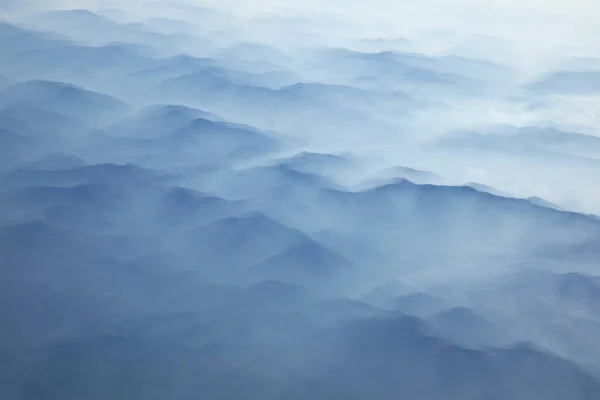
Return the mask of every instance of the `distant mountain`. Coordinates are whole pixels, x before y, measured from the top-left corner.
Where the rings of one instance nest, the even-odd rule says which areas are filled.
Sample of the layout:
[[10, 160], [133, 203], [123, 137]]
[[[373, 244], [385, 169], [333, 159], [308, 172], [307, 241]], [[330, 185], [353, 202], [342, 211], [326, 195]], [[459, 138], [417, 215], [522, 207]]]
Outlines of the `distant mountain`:
[[282, 159], [281, 163], [292, 167], [299, 170], [304, 170], [313, 167], [315, 168], [333, 166], [342, 167], [347, 166], [352, 164], [354, 160], [350, 159], [345, 155], [332, 154], [328, 153], [323, 153], [303, 151], [287, 158]]
[[16, 79], [21, 75], [14, 75], [8, 72], [6, 67], [10, 67], [10, 62], [15, 54], [21, 54], [33, 51], [43, 51], [52, 48], [58, 48], [61, 41], [58, 35], [48, 32], [38, 32], [29, 30], [20, 25], [8, 23], [4, 21], [0, 21], [0, 41], [2, 54], [7, 58], [0, 60], [0, 64], [4, 67], [3, 72]]
[[202, 71], [176, 76], [164, 80], [156, 86], [156, 97], [161, 95], [168, 100], [173, 99], [181, 99], [193, 105], [197, 105], [204, 108], [209, 107], [223, 107], [226, 103], [233, 104], [248, 104], [248, 102], [255, 102], [273, 104], [277, 102], [285, 102], [281, 106], [294, 102], [295, 98], [293, 94], [244, 83], [238, 83], [229, 78], [227, 74], [218, 69], [214, 70], [206, 69]]
[[69, 28], [84, 27], [94, 25], [115, 25], [117, 24], [104, 17], [85, 9], [71, 9], [69, 10], [60, 10], [50, 11], [35, 15], [25, 18], [25, 22], [31, 24], [43, 27], [50, 30], [59, 30]]
[[84, 167], [87, 163], [82, 159], [69, 153], [52, 153], [38, 160], [32, 161], [24, 167], [29, 170], [60, 170]]
[[397, 183], [405, 179], [418, 184], [440, 184], [444, 183], [444, 179], [440, 176], [432, 172], [412, 168], [400, 165], [391, 167], [390, 167], [376, 173], [360, 186], [374, 187]]
[[273, 162], [289, 169], [311, 174], [316, 174], [329, 177], [336, 176], [341, 173], [347, 173], [357, 168], [357, 162], [349, 155], [312, 152], [304, 151], [287, 157], [276, 160]]
[[375, 307], [367, 303], [355, 300], [340, 298], [333, 298], [320, 301], [310, 308], [309, 318], [315, 320], [317, 324], [327, 327], [338, 325], [362, 319], [379, 318], [392, 318], [394, 314]]
[[[325, 191], [320, 199], [321, 208], [327, 209], [331, 218], [339, 218], [340, 229], [354, 229], [361, 225], [363, 233], [369, 232], [376, 235], [386, 226], [382, 239], [386, 241], [390, 231], [397, 232], [397, 245], [410, 249], [410, 245], [416, 246], [422, 237], [427, 237], [428, 247], [434, 243], [449, 245], [453, 252], [462, 246], [451, 245], [452, 239], [472, 241], [469, 251], [484, 250], [493, 242], [495, 250], [500, 250], [503, 243], [512, 243], [505, 250], [515, 251], [517, 246], [534, 247], [547, 245], [555, 240], [576, 242], [589, 235], [598, 235], [600, 226], [594, 218], [580, 214], [559, 211], [536, 205], [524, 200], [506, 198], [479, 191], [469, 187], [418, 185], [406, 180], [360, 192]], [[529, 236], [529, 232], [535, 232], [537, 237], [522, 241], [516, 239], [521, 235]], [[563, 236], [567, 231], [571, 232], [568, 239]], [[485, 226], [496, 226], [492, 232]], [[383, 214], [377, 210], [387, 210]]]
[[440, 139], [436, 144], [443, 148], [480, 150], [492, 152], [501, 152], [506, 154], [530, 156], [534, 154], [594, 156], [600, 149], [600, 138], [590, 135], [563, 131], [552, 128], [526, 127], [500, 126], [486, 133], [468, 132]]
[[329, 398], [349, 398], [362, 399], [372, 395], [382, 399], [392, 399], [400, 396], [423, 399], [433, 399], [442, 397], [448, 399], [496, 399], [507, 398], [523, 400], [540, 399], [591, 399], [598, 390], [598, 383], [575, 365], [537, 350], [521, 347], [504, 350], [481, 351], [469, 350], [423, 335], [418, 321], [407, 319], [372, 319], [340, 327], [321, 339], [326, 343], [337, 343], [328, 350], [313, 350], [321, 355], [318, 362], [313, 364], [310, 376], [292, 386], [297, 391], [297, 398], [325, 396]]
[[[556, 53], [557, 46], [541, 46], [539, 75], [531, 77], [531, 57], [523, 58], [508, 39], [467, 33], [463, 28], [422, 31], [402, 40], [387, 37], [391, 29], [405, 29], [380, 20], [345, 18], [375, 4], [352, 4], [332, 17], [330, 4], [317, 13], [281, 8], [267, 15], [261, 4], [199, 6], [163, 0], [141, 2], [95, 1], [91, 9], [62, 9], [78, 1], [0, 1], [0, 25], [0, 388], [1, 400], [197, 400], [598, 400], [600, 396], [600, 277], [600, 217], [568, 210], [594, 210], [600, 164], [600, 141], [593, 123], [599, 63], [583, 46]], [[562, 208], [531, 193], [559, 202]]]
[[[552, 273], [537, 271], [527, 271], [511, 277], [500, 286], [501, 291], [502, 289], [507, 295], [511, 290], [515, 295], [524, 296], [539, 296], [546, 299], [552, 303], [569, 302], [584, 307], [590, 307], [589, 311], [600, 305], [600, 277], [580, 272], [556, 273]], [[533, 279], [536, 279], [528, 285], [527, 282]]]
[[127, 136], [141, 138], [166, 138], [177, 130], [192, 122], [197, 119], [205, 119], [215, 121], [220, 121], [219, 117], [213, 114], [200, 110], [178, 105], [156, 105], [146, 107], [139, 111], [136, 116], [121, 121], [105, 130], [117, 136]]
[[339, 188], [334, 181], [315, 173], [303, 172], [295, 169], [284, 163], [285, 164], [279, 164], [253, 167], [229, 173], [224, 176], [217, 186], [223, 193], [234, 198], [258, 199], [267, 200], [272, 198], [272, 196], [278, 196], [280, 200], [284, 197], [303, 196], [314, 196], [314, 190]]
[[449, 309], [443, 310], [436, 314], [427, 321], [427, 325], [433, 334], [466, 347], [474, 347], [479, 348], [487, 346], [503, 346], [516, 341], [511, 335], [500, 326], [495, 325], [474, 311], [466, 307], [455, 307]]
[[76, 206], [84, 204], [92, 200], [94, 191], [90, 186], [84, 185], [61, 187], [39, 186], [23, 188], [13, 191], [8, 194], [9, 199], [17, 206], [22, 207], [28, 207], [31, 212], [39, 207], [49, 208], [63, 205], [72, 206]]
[[187, 142], [191, 144], [197, 143], [201, 145], [201, 149], [208, 152], [216, 151], [221, 152], [220, 148], [235, 151], [237, 146], [239, 150], [248, 152], [248, 155], [259, 154], [263, 151], [272, 149], [276, 147], [276, 141], [268, 136], [249, 126], [224, 122], [214, 121], [202, 118], [197, 118], [173, 132], [172, 140], [178, 140]]
[[421, 64], [413, 63], [412, 56], [389, 51], [374, 53], [364, 53], [341, 48], [334, 48], [318, 51], [313, 59], [313, 65], [332, 74], [337, 74], [357, 86], [372, 89], [401, 90], [409, 93], [419, 85], [422, 91], [427, 86], [436, 86], [440, 89], [458, 89], [463, 85], [467, 87], [473, 85], [474, 81], [467, 77], [452, 73], [437, 71]]
[[368, 90], [346, 85], [331, 85], [319, 83], [298, 83], [282, 88], [285, 90], [316, 102], [328, 102], [334, 104], [342, 104], [349, 107], [365, 110], [375, 113], [394, 113], [399, 114], [403, 111], [416, 107], [420, 104], [419, 100], [413, 98], [407, 94], [398, 90], [389, 92], [381, 91]]
[[474, 182], [470, 182], [465, 184], [462, 186], [469, 187], [470, 187], [476, 190], [484, 193], [488, 193], [496, 196], [503, 197], [510, 197], [506, 195], [505, 195], [500, 191], [496, 189], [486, 185], [480, 183]]
[[597, 362], [598, 353], [591, 344], [600, 333], [600, 326], [595, 311], [600, 305], [600, 280], [594, 275], [578, 272], [551, 272], [539, 269], [543, 264], [556, 263], [562, 270], [569, 269], [561, 259], [553, 258], [539, 263], [533, 261], [521, 267], [519, 272], [487, 283], [476, 289], [471, 289], [471, 306], [479, 313], [486, 315], [490, 321], [500, 325], [513, 334], [541, 344], [549, 351], [577, 361], [597, 370], [599, 366]]
[[0, 61], [0, 68], [8, 75], [16, 80], [23, 81], [33, 80], [40, 81], [67, 82], [89, 88], [96, 88], [101, 87], [103, 91], [126, 96], [128, 100], [134, 94], [136, 89], [131, 83], [120, 79], [128, 73], [151, 63], [151, 59], [143, 54], [143, 47], [121, 43], [113, 43], [101, 46], [87, 46], [81, 43], [70, 42], [63, 37], [47, 33], [34, 32], [21, 29], [5, 38], [0, 31], [0, 39], [3, 45], [3, 57]]
[[247, 275], [253, 279], [270, 279], [277, 280], [289, 283], [295, 283], [307, 285], [316, 284], [320, 281], [324, 283], [329, 279], [335, 279], [345, 274], [349, 276], [355, 273], [355, 265], [348, 260], [324, 248], [317, 243], [311, 240], [307, 240], [286, 250], [282, 253], [260, 262], [250, 267]]
[[390, 301], [393, 299], [411, 292], [411, 287], [397, 280], [390, 280], [372, 288], [363, 296], [360, 299], [370, 304], [372, 304], [378, 307], [386, 308], [390, 307]]
[[142, 185], [157, 182], [162, 182], [166, 179], [165, 175], [153, 173], [154, 172], [131, 165], [97, 164], [99, 165], [88, 165], [75, 168], [56, 170], [44, 170], [24, 169], [13, 172], [5, 176], [2, 180], [6, 188], [13, 187], [44, 186], [69, 186], [88, 183], [97, 183], [117, 186], [121, 184]]
[[231, 82], [242, 85], [248, 85], [275, 89], [284, 87], [291, 83], [295, 83], [301, 77], [290, 72], [281, 70], [276, 70], [257, 73], [251, 73], [247, 72], [243, 69], [235, 69], [223, 67], [223, 64], [228, 65], [225, 63], [217, 63], [222, 65], [218, 67], [206, 67], [206, 72], [210, 73], [216, 76], [226, 79]]
[[[226, 277], [230, 279], [247, 278], [242, 274], [244, 269], [291, 249], [313, 241], [300, 231], [281, 224], [259, 213], [251, 213], [251, 214], [220, 219], [185, 233], [181, 239], [182, 250], [191, 257], [203, 263], [197, 266], [208, 274], [213, 274], [218, 277]], [[275, 277], [264, 277], [264, 279], [278, 279]]]
[[32, 106], [70, 117], [87, 123], [106, 124], [112, 120], [121, 118], [130, 111], [128, 105], [110, 96], [84, 89], [80, 87], [64, 83], [37, 80], [33, 80], [8, 86], [0, 91], [0, 104], [7, 106]]
[[162, 82], [196, 73], [210, 67], [217, 67], [217, 60], [210, 58], [198, 58], [183, 54], [179, 54], [162, 59], [149, 60], [138, 68], [127, 75], [128, 80], [146, 85], [156, 85]]
[[238, 42], [224, 49], [220, 49], [217, 53], [218, 58], [226, 60], [227, 64], [240, 65], [249, 65], [253, 67], [263, 66], [259, 70], [263, 70], [279, 69], [281, 65], [287, 65], [294, 62], [294, 57], [281, 50], [266, 44], [245, 42]]
[[565, 211], [562, 208], [544, 199], [535, 196], [533, 197], [529, 197], [525, 199], [533, 204], [538, 205], [544, 207], [555, 209], [561, 211]]
[[314, 100], [288, 90], [274, 89], [248, 84], [237, 83], [223, 75], [208, 71], [203, 71], [167, 79], [145, 91], [146, 98], [157, 101], [182, 102], [189, 106], [201, 108], [235, 121], [243, 121], [258, 127], [284, 132], [307, 133], [306, 129], [301, 128], [311, 121], [320, 121], [319, 125], [311, 125], [310, 135], [328, 132], [333, 127], [341, 131], [355, 132], [369, 128], [380, 132], [397, 132], [398, 128], [391, 123], [385, 122], [370, 114], [339, 104], [316, 103]]
[[411, 293], [395, 296], [387, 300], [387, 306], [413, 316], [420, 317], [427, 317], [443, 310], [447, 306], [447, 302], [444, 299], [437, 296], [422, 292], [414, 292]]
[[157, 43], [163, 43], [164, 39], [162, 35], [144, 27], [134, 24], [120, 24], [102, 15], [83, 9], [71, 9], [69, 10], [56, 10], [33, 15], [23, 18], [23, 22], [35, 29], [57, 32], [62, 34], [73, 40], [80, 42], [85, 42], [96, 45], [114, 42], [136, 43], [149, 44], [153, 40]]
[[[172, 151], [176, 158], [177, 154], [188, 153], [188, 158], [190, 162], [209, 164], [225, 164], [243, 160], [260, 159], [272, 152], [277, 151], [280, 146], [276, 138], [269, 136], [249, 126], [217, 121], [201, 118], [196, 118], [171, 132], [167, 131], [162, 132], [163, 136], [149, 144], [158, 152]], [[186, 159], [180, 156], [181, 161]], [[161, 133], [155, 131], [157, 136]]]
[[247, 207], [246, 203], [228, 201], [213, 195], [203, 193], [180, 187], [173, 187], [168, 190], [158, 203], [157, 217], [161, 223], [166, 224], [169, 230], [176, 229], [189, 229], [204, 225], [214, 220], [231, 217], [243, 212]]
[[553, 72], [524, 87], [528, 90], [539, 93], [544, 94], [579, 95], [593, 95], [600, 92], [600, 71], [593, 70], [591, 71], [559, 71]]
[[37, 139], [38, 140], [44, 140], [44, 136], [48, 137], [46, 141], [54, 140], [55, 142], [59, 138], [65, 139], [72, 135], [81, 135], [87, 132], [87, 128], [86, 123], [80, 120], [81, 116], [77, 118], [72, 118], [57, 112], [51, 111], [41, 107], [30, 105], [25, 102], [21, 102], [16, 104], [10, 104], [0, 110], [0, 124], [4, 124], [8, 121], [19, 124], [17, 129], [22, 133]]

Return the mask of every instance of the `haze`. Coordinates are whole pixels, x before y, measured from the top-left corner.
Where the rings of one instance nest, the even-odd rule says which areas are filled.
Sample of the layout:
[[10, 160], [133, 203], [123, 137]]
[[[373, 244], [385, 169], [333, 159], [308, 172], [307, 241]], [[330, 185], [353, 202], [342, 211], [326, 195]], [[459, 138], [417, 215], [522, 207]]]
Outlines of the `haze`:
[[0, 1], [0, 396], [4, 399], [318, 399], [595, 400], [600, 398], [600, 66], [600, 6], [591, 1], [423, 1], [407, 4], [390, 1], [128, 1]]

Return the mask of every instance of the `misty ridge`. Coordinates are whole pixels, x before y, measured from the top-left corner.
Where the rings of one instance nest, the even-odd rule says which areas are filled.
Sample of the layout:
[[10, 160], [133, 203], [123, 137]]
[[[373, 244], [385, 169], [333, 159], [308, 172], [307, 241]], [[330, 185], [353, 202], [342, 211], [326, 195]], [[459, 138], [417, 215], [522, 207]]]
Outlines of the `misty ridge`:
[[600, 55], [584, 42], [549, 46], [550, 39], [531, 35], [521, 43], [513, 36], [438, 28], [398, 30], [394, 7], [385, 0], [375, 0], [391, 14], [388, 20], [354, 1], [317, 6], [314, 2], [164, 1], [22, 1], [0, 0], [0, 398], [8, 400], [203, 399], [598, 400], [600, 394]]

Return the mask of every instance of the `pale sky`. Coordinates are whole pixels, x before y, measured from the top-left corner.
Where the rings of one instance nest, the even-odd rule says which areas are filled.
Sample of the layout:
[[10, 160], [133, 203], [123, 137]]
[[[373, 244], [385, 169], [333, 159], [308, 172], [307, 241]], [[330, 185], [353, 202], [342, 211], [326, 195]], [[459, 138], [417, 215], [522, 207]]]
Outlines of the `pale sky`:
[[[504, 37], [534, 47], [560, 46], [565, 45], [586, 48], [582, 53], [597, 54], [600, 40], [600, 0], [372, 0], [175, 0], [170, 3], [181, 2], [200, 5], [211, 5], [243, 16], [263, 14], [279, 15], [288, 14], [321, 15], [326, 14], [357, 25], [360, 35], [383, 36], [403, 35], [412, 31], [436, 29], [448, 29], [455, 32], [491, 34]], [[126, 7], [143, 13], [144, 5], [154, 0], [45, 0], [44, 2], [30, 1], [34, 7], [55, 8], [87, 8], [92, 2], [109, 8], [111, 3], [119, 8]], [[21, 4], [23, 0], [0, 0], [0, 5], [8, 5], [15, 2]]]

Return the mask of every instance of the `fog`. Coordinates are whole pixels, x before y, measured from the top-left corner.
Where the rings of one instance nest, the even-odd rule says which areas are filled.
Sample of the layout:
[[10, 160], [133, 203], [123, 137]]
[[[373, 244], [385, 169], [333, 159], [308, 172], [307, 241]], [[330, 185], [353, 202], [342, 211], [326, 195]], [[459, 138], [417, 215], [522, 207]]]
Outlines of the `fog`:
[[413, 4], [384, 1], [175, 1], [127, 1], [0, 1], [0, 393], [3, 399], [440, 399], [597, 399], [600, 395], [600, 277], [597, 264], [600, 257], [600, 60], [594, 38], [599, 36], [598, 5], [590, 1], [424, 1]]

